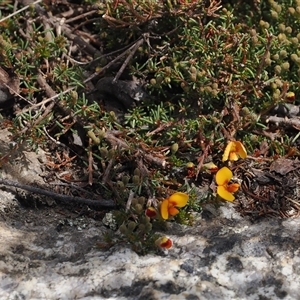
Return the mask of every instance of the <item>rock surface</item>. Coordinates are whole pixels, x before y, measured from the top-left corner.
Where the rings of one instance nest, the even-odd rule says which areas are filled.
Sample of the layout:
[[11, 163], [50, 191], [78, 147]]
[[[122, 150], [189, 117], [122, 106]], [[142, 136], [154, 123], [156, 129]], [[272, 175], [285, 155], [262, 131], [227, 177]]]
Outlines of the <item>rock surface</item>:
[[[100, 221], [69, 212], [61, 206], [47, 203], [48, 207], [22, 206], [14, 193], [4, 186], [0, 190], [0, 299], [159, 299], [300, 299], [300, 234], [300, 219], [267, 219], [253, 223], [239, 216], [229, 202], [217, 209], [208, 206], [202, 214], [198, 216], [196, 224], [192, 228], [172, 224], [167, 235], [172, 238], [174, 245], [168, 252], [141, 256], [123, 245], [118, 245], [105, 252], [95, 246], [102, 241], [106, 229]], [[38, 160], [31, 158], [32, 167], [27, 169], [27, 178], [32, 176], [32, 180], [37, 180]], [[3, 170], [1, 176], [6, 176]]]

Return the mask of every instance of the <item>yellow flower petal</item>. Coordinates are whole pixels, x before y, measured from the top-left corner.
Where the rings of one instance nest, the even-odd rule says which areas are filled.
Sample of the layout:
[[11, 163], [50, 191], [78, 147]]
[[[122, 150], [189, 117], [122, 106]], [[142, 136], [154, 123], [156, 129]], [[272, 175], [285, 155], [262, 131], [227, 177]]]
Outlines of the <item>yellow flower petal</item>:
[[230, 181], [233, 176], [232, 172], [229, 168], [225, 167], [222, 167], [216, 174], [216, 182], [218, 186], [222, 186], [226, 184]]
[[233, 195], [233, 194], [228, 191], [227, 190], [224, 186], [218, 186], [217, 189], [217, 194], [222, 198], [225, 200], [230, 201], [232, 201], [236, 198]]
[[222, 159], [223, 162], [228, 160], [230, 153], [231, 151], [232, 153], [232, 148], [234, 147], [234, 143], [232, 141], [228, 143], [225, 149]]
[[235, 142], [236, 146], [236, 151], [241, 158], [244, 159], [247, 157], [247, 152], [244, 146], [241, 142], [237, 141]]
[[229, 160], [232, 161], [236, 161], [240, 158], [239, 157], [236, 152], [230, 152], [229, 156]]
[[169, 207], [168, 211], [169, 215], [174, 216], [178, 214], [179, 212], [179, 211], [176, 207], [172, 206], [170, 207]]
[[239, 157], [244, 159], [245, 158], [247, 157], [247, 153], [245, 148], [241, 142], [239, 141], [230, 141], [227, 145], [224, 152], [222, 159], [223, 162], [229, 160], [227, 159], [235, 161], [239, 159]]
[[187, 204], [189, 196], [187, 194], [180, 192], [176, 192], [178, 193], [175, 193], [169, 197], [169, 202], [174, 206], [179, 207], [183, 207]]
[[166, 199], [162, 201], [160, 208], [161, 217], [166, 220], [169, 218], [169, 201], [170, 200]]

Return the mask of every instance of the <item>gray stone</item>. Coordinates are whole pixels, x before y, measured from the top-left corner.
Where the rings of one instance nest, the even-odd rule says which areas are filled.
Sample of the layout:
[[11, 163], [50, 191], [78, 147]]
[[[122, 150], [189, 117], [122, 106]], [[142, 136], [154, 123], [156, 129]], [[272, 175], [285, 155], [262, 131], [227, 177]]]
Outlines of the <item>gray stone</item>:
[[53, 208], [42, 210], [22, 208], [7, 192], [1, 192], [1, 218], [0, 233], [1, 237], [0, 256], [0, 299], [180, 299], [299, 299], [299, 286], [300, 264], [299, 248], [300, 244], [299, 231], [300, 224], [299, 219], [277, 220], [267, 220], [252, 224], [243, 219], [237, 218], [229, 205], [222, 207], [219, 215], [203, 218], [199, 217], [194, 227], [184, 227], [178, 232], [173, 232], [171, 227], [169, 234], [175, 245], [165, 254], [140, 256], [128, 248], [116, 246], [108, 251], [102, 251], [96, 247], [96, 243], [102, 241], [104, 230], [100, 222], [84, 218], [71, 224], [65, 222], [66, 218]]

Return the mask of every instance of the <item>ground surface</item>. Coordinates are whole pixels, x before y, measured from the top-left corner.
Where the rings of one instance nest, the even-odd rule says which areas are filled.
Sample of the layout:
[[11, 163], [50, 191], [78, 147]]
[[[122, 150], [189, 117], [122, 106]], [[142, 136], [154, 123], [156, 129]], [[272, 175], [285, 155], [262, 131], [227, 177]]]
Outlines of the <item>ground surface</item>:
[[[281, 88], [277, 99], [273, 104], [271, 92], [267, 98], [270, 103], [261, 115], [245, 113], [243, 105], [249, 105], [247, 96], [240, 94], [240, 85], [228, 91], [224, 78], [236, 73], [226, 71], [221, 77], [217, 94], [224, 92], [228, 103], [219, 97], [213, 110], [206, 115], [185, 103], [173, 107], [171, 90], [182, 93], [182, 89], [163, 86], [165, 104], [156, 103], [140, 110], [141, 99], [150, 92], [140, 87], [145, 84], [162, 78], [151, 72], [140, 82], [125, 70], [122, 79], [113, 83], [129, 53], [124, 48], [122, 60], [115, 60], [119, 52], [107, 55], [104, 48], [111, 42], [97, 26], [102, 13], [95, 6], [78, 4], [74, 1], [46, 1], [43, 5], [37, 4], [33, 14], [29, 8], [15, 20], [21, 28], [9, 30], [13, 23], [4, 23], [1, 33], [6, 43], [1, 46], [0, 91], [1, 120], [0, 141], [1, 164], [0, 191], [0, 299], [294, 299], [300, 298], [299, 289], [299, 213], [300, 209], [299, 106], [287, 97], [289, 85], [287, 78], [281, 80], [278, 74], [271, 79]], [[132, 191], [151, 200], [156, 196], [161, 200], [175, 191], [186, 188], [196, 194], [193, 213], [194, 223], [189, 227], [170, 222], [165, 234], [172, 238], [175, 246], [167, 252], [157, 252], [142, 256], [131, 250], [131, 245], [115, 231], [104, 225], [103, 219], [108, 211], [117, 207], [122, 213]], [[248, 158], [231, 165], [232, 170], [241, 184], [235, 203], [226, 203], [216, 198], [214, 175], [202, 169], [203, 163], [213, 161], [222, 166], [221, 158], [225, 145], [235, 136], [247, 142]], [[154, 23], [145, 29], [141, 20], [136, 37], [130, 36], [121, 42], [127, 45], [144, 46], [143, 59], [160, 54], [163, 62], [168, 44], [156, 48], [158, 38], [150, 41], [138, 31], [158, 29]], [[262, 34], [263, 48], [259, 49], [257, 77], [257, 103], [261, 103], [264, 93], [269, 93], [264, 75], [265, 47], [269, 46]], [[296, 65], [291, 65], [294, 69], [291, 75], [290, 88], [297, 92], [297, 84], [293, 83]], [[69, 86], [77, 88], [78, 94], [69, 91], [61, 98], [58, 91], [67, 91]], [[228, 32], [234, 40], [240, 35], [229, 27]], [[254, 94], [251, 83], [244, 86], [249, 95]], [[110, 19], [108, 29], [118, 25], [117, 19]], [[229, 38], [223, 54], [233, 46]], [[186, 162], [193, 162], [195, 167], [187, 171]], [[212, 29], [205, 33], [207, 38], [215, 36]], [[31, 42], [24, 49], [20, 46], [24, 40]], [[49, 48], [54, 55], [38, 52]], [[107, 242], [107, 233], [114, 237], [111, 244]], [[181, 111], [173, 115], [165, 107]], [[82, 77], [78, 68], [83, 62], [84, 70]], [[114, 8], [119, 9], [123, 2], [116, 1]], [[34, 1], [19, 1], [23, 6]], [[0, 3], [7, 14], [10, 8]], [[204, 93], [200, 98], [213, 99]], [[49, 27], [56, 32], [49, 36]], [[267, 74], [274, 74], [273, 69], [268, 69]], [[34, 151], [29, 145], [35, 146], [39, 151]], [[18, 65], [18, 70], [13, 71], [13, 65]], [[214, 84], [219, 80], [209, 77]], [[37, 31], [31, 24], [41, 27]], [[255, 12], [259, 5], [254, 1]], [[204, 206], [203, 199], [208, 199]]]

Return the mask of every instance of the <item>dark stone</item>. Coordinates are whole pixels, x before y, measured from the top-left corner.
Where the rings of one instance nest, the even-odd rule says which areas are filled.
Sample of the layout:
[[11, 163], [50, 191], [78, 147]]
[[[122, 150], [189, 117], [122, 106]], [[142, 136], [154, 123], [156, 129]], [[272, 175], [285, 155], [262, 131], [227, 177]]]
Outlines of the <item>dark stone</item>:
[[238, 235], [230, 235], [226, 237], [224, 237], [216, 236], [210, 239], [211, 244], [203, 250], [204, 255], [205, 254], [209, 254], [213, 253], [215, 254], [219, 254], [219, 255], [229, 251], [232, 250], [239, 238]]
[[185, 299], [188, 300], [199, 300], [200, 298], [199, 297], [195, 295], [190, 294], [188, 295], [187, 295]]
[[167, 283], [163, 285], [159, 285], [159, 288], [156, 288], [166, 293], [171, 294], [178, 294], [184, 291], [184, 288], [180, 287], [173, 282], [171, 281], [167, 282]]
[[146, 281], [136, 281], [130, 286], [121, 288], [121, 292], [120, 295], [127, 297], [137, 296], [140, 295], [144, 287], [146, 287], [150, 283]]
[[228, 271], [232, 270], [231, 271], [241, 272], [243, 269], [243, 265], [241, 261], [238, 257], [235, 257], [231, 256], [233, 257], [228, 257], [227, 260], [226, 270]]
[[194, 272], [194, 267], [192, 262], [187, 261], [185, 262], [180, 266], [181, 268], [182, 269], [188, 273], [191, 274]]

